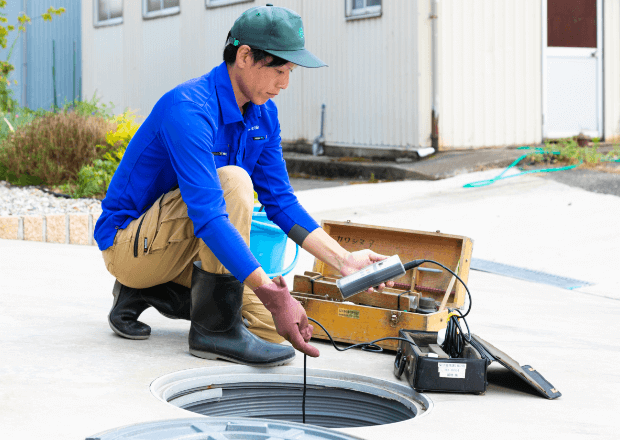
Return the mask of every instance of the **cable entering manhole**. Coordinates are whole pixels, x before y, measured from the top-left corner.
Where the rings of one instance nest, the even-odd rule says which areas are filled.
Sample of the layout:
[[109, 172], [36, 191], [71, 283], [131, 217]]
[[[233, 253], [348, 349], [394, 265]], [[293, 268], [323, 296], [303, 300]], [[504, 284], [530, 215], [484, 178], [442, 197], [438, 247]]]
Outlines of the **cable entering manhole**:
[[[214, 417], [236, 417], [266, 419], [284, 422], [302, 423], [302, 399], [303, 385], [302, 368], [280, 367], [265, 369], [241, 366], [185, 370], [157, 379], [151, 386], [151, 391], [161, 400], [194, 413]], [[406, 386], [393, 382], [351, 374], [326, 370], [316, 370], [308, 369], [305, 405], [305, 422], [310, 425], [332, 428], [366, 427], [400, 422], [417, 418], [428, 412], [432, 404], [427, 397]]]

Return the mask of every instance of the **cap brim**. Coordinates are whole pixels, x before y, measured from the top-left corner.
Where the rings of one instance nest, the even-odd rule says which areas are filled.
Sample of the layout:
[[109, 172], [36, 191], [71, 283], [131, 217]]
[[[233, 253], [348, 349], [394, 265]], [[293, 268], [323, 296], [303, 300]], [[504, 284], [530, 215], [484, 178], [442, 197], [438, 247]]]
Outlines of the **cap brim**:
[[264, 51], [272, 55], [277, 56], [287, 61], [303, 67], [311, 68], [315, 68], [327, 66], [323, 61], [318, 58], [308, 50], [304, 49], [292, 51], [270, 50], [264, 49]]

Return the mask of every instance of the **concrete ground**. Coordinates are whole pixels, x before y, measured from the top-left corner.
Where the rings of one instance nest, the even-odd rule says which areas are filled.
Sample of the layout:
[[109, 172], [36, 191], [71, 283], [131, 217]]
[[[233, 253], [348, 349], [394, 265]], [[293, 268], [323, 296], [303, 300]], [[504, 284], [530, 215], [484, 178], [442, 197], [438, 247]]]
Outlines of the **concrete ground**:
[[[343, 158], [286, 152], [284, 156], [296, 190], [319, 188], [357, 183], [374, 179], [379, 180], [397, 181], [409, 179], [416, 180], [439, 180], [463, 174], [497, 168], [496, 176], [522, 156], [526, 151], [515, 148], [483, 149], [439, 152], [420, 160], [399, 161], [389, 160], [372, 160], [356, 158]], [[563, 171], [539, 172], [532, 175], [557, 181], [561, 183], [599, 193], [620, 196], [620, 162], [602, 162], [595, 168], [582, 166], [578, 168]], [[560, 164], [532, 164], [526, 159], [520, 159], [512, 170], [522, 169], [531, 173], [535, 170], [561, 168]], [[611, 151], [608, 147], [600, 151], [604, 153]]]
[[[525, 176], [499, 181], [488, 187], [464, 189], [463, 184], [496, 176], [498, 169], [433, 181], [408, 181], [312, 189], [298, 192], [299, 200], [317, 220], [348, 220], [361, 223], [470, 236], [474, 241], [474, 257], [588, 281], [594, 285], [571, 291], [472, 270], [469, 281], [474, 304], [468, 321], [472, 331], [524, 364], [532, 365], [564, 395], [552, 402], [536, 395], [500, 367], [493, 366], [488, 373], [491, 381], [485, 396], [426, 393], [435, 406], [425, 417], [390, 425], [341, 430], [365, 439], [412, 438], [417, 435], [456, 436], [460, 438], [617, 438], [617, 410], [620, 406], [620, 343], [616, 333], [616, 317], [620, 312], [620, 281], [617, 275], [620, 261], [620, 197], [595, 193], [538, 177]], [[188, 353], [187, 340], [188, 322], [169, 320], [148, 309], [142, 319], [154, 328], [150, 340], [134, 341], [118, 338], [108, 327], [107, 316], [112, 300], [113, 279], [105, 270], [101, 256], [95, 247], [2, 240], [0, 244], [0, 354], [0, 414], [2, 438], [83, 439], [95, 433], [138, 422], [196, 416], [158, 401], [149, 391], [150, 382], [165, 374], [184, 369], [228, 364], [195, 358]], [[308, 367], [344, 371], [395, 381], [392, 371], [394, 353], [338, 352], [324, 342], [316, 341], [322, 357], [308, 360]], [[311, 269], [313, 258], [303, 251], [295, 273]], [[303, 367], [303, 356], [297, 356], [291, 366]], [[286, 278], [292, 285], [292, 273]]]

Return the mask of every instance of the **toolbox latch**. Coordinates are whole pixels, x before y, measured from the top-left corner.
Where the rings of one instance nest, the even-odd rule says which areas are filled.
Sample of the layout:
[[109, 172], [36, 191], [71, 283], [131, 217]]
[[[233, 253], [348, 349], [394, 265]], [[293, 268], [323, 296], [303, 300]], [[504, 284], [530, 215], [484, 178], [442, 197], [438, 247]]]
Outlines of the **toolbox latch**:
[[401, 317], [402, 313], [401, 311], [391, 311], [391, 316], [390, 323], [391, 327], [395, 327], [399, 321]]

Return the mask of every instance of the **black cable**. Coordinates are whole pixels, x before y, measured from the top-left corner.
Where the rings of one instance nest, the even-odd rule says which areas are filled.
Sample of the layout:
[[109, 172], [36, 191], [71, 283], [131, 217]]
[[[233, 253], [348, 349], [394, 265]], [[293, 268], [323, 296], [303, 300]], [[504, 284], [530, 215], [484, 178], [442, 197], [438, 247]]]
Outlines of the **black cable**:
[[472, 301], [470, 292], [465, 282], [454, 272], [450, 269], [444, 265], [440, 263], [433, 260], [421, 259], [413, 260], [403, 265], [406, 271], [419, 266], [424, 263], [432, 263], [437, 265], [443, 268], [452, 274], [463, 285], [467, 292], [469, 300], [469, 304], [467, 312], [463, 315], [461, 315], [461, 319], [468, 315], [471, 309]]
[[[464, 349], [465, 343], [471, 341], [471, 335], [469, 327], [465, 318], [471, 310], [472, 303], [471, 294], [465, 282], [454, 272], [442, 264], [435, 261], [422, 259], [423, 260], [414, 260], [408, 263], [404, 264], [406, 270], [416, 267], [426, 262], [435, 264], [443, 268], [456, 277], [466, 290], [468, 295], [469, 301], [467, 312], [463, 315], [459, 309], [448, 309], [451, 314], [447, 323], [444, 341], [441, 348], [452, 358], [461, 358]], [[464, 333], [459, 323], [459, 319], [463, 319], [467, 329], [467, 334]]]
[[304, 386], [303, 390], [302, 411], [303, 421], [304, 425], [306, 423], [305, 410], [306, 390], [306, 376], [307, 378], [306, 371], [306, 364], [307, 356], [304, 352]]
[[365, 351], [376, 352], [381, 352], [384, 350], [379, 346], [374, 343], [386, 340], [398, 340], [407, 342], [411, 343], [407, 339], [398, 337], [386, 337], [375, 340], [368, 342], [361, 343], [350, 345], [346, 347], [342, 348], [337, 346], [335, 342], [329, 333], [322, 324], [312, 318], [308, 317], [308, 320], [313, 322], [320, 326], [323, 330], [330, 340], [332, 344], [337, 351], [345, 351], [354, 348], [360, 348]]
[[[448, 309], [451, 315], [447, 323], [446, 332], [442, 348], [450, 358], [457, 358], [461, 357], [465, 342], [471, 342], [471, 335], [469, 327], [465, 318], [471, 310], [472, 301], [470, 292], [466, 284], [457, 274], [447, 267], [442, 264], [432, 260], [420, 259], [411, 261], [403, 265], [405, 270], [409, 270], [422, 264], [427, 262], [435, 264], [442, 267], [456, 277], [465, 288], [467, 292], [469, 300], [469, 304], [467, 312], [463, 315], [459, 309]], [[396, 340], [406, 342], [413, 346], [417, 345], [408, 339], [397, 337], [386, 337], [367, 342], [350, 345], [344, 348], [338, 347], [330, 334], [321, 323], [312, 318], [308, 317], [308, 320], [320, 326], [328, 337], [334, 347], [338, 351], [344, 351], [358, 347], [365, 351], [376, 352], [382, 352], [383, 348], [375, 344], [378, 342], [388, 340]], [[305, 425], [306, 372], [306, 361], [307, 357], [304, 353], [304, 384], [302, 406], [303, 422]], [[462, 330], [458, 321], [459, 319], [463, 319], [467, 328], [467, 336]]]
[[[466, 319], [462, 318], [467, 328], [467, 334], [464, 333], [458, 321], [458, 320], [464, 316], [457, 310], [456, 311], [450, 310], [453, 314], [448, 321], [445, 334], [444, 342], [442, 345], [442, 349], [452, 358], [461, 358], [466, 342], [471, 342], [471, 333], [468, 325]], [[458, 313], [458, 317], [456, 313]]]

